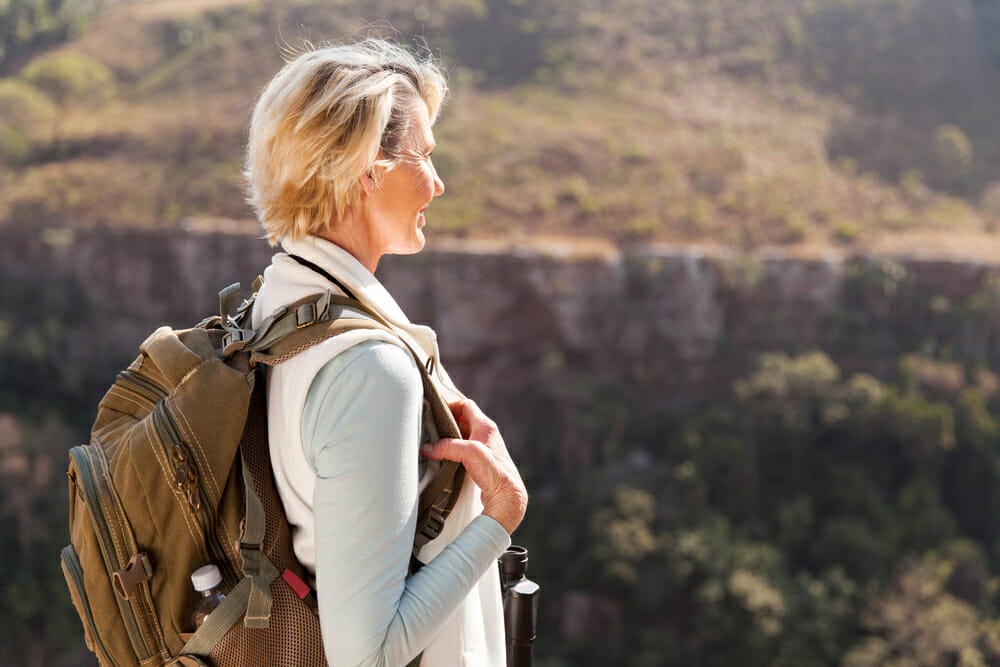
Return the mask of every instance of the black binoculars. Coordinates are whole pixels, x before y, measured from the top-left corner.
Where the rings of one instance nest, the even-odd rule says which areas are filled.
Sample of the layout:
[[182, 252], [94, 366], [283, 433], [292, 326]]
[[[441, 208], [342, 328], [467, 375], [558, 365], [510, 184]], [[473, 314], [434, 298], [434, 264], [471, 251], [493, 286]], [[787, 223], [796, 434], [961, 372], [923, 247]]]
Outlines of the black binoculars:
[[512, 545], [499, 557], [499, 564], [507, 649], [507, 667], [531, 667], [533, 663], [533, 645], [536, 635], [538, 599], [539, 585], [526, 577], [528, 558], [527, 548]]

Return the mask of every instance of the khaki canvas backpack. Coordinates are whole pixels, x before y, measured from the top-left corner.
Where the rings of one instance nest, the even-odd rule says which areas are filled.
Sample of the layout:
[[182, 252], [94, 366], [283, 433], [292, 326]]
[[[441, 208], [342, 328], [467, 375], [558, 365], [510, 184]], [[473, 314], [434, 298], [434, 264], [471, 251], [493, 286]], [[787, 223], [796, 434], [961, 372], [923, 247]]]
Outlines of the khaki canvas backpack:
[[[158, 329], [141, 344], [139, 357], [120, 374], [101, 401], [89, 444], [71, 449], [69, 471], [71, 543], [62, 551], [62, 565], [72, 599], [84, 625], [87, 644], [104, 667], [169, 665], [264, 666], [326, 665], [314, 595], [292, 550], [290, 529], [273, 482], [268, 451], [264, 385], [258, 369], [284, 361], [322, 340], [359, 328], [392, 330], [385, 321], [354, 299], [329, 292], [305, 298], [278, 310], [251, 331], [247, 326], [254, 297], [244, 301], [234, 316], [227, 315], [239, 292], [239, 284], [220, 292], [220, 313], [187, 330]], [[438, 535], [458, 495], [465, 470], [447, 461], [419, 499], [415, 550]], [[185, 619], [196, 597], [188, 575], [201, 565], [217, 564], [228, 592], [225, 600], [192, 635]], [[460, 437], [454, 418], [419, 360], [425, 395], [425, 432], [429, 438]]]

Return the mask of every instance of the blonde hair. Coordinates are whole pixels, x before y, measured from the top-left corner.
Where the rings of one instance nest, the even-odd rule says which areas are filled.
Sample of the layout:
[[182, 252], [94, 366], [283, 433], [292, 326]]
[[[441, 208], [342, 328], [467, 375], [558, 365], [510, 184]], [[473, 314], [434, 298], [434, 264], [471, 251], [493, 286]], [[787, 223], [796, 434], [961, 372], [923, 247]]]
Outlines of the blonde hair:
[[359, 201], [361, 189], [359, 179], [368, 173], [378, 185], [380, 178], [401, 161], [419, 99], [425, 103], [433, 125], [448, 87], [438, 66], [429, 59], [420, 59], [398, 45], [380, 38], [368, 38], [355, 43], [314, 47], [287, 63], [266, 86], [252, 114], [244, 171], [248, 192], [248, 201], [254, 208], [272, 246], [286, 238], [296, 240], [325, 229], [330, 222], [343, 217], [347, 209]]

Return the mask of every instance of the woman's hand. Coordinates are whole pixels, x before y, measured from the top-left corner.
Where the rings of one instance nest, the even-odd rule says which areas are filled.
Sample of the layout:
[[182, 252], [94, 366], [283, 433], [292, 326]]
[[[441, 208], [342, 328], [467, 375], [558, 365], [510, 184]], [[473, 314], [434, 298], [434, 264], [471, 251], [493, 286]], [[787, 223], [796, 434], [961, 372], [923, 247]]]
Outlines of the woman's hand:
[[473, 401], [465, 399], [449, 403], [465, 439], [445, 438], [432, 445], [428, 444], [422, 446], [421, 451], [427, 458], [435, 460], [446, 459], [462, 463], [470, 477], [482, 490], [483, 513], [497, 521], [509, 534], [513, 533], [523, 518], [527, 505], [527, 492], [522, 479], [508, 452], [497, 425], [483, 413]]

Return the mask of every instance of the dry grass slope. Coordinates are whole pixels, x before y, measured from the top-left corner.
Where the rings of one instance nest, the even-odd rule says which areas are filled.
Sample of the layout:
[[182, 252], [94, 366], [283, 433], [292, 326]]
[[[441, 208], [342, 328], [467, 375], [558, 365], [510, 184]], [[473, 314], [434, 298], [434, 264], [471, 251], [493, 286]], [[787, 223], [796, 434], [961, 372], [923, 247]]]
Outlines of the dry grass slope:
[[[991, 159], [1000, 142], [990, 121], [1000, 100], [995, 65], [976, 44], [974, 14], [941, 14], [931, 1], [878, 0], [860, 9], [850, 2], [643, 0], [517, 3], [506, 0], [458, 0], [417, 6], [397, 0], [364, 3], [248, 0], [156, 0], [112, 5], [82, 35], [58, 49], [111, 68], [115, 95], [103, 100], [67, 93], [52, 118], [0, 116], [0, 145], [11, 145], [0, 165], [0, 224], [172, 227], [187, 218], [247, 218], [238, 176], [245, 128], [256, 91], [280, 65], [282, 49], [306, 37], [316, 40], [354, 34], [384, 18], [404, 37], [422, 33], [451, 72], [454, 93], [439, 122], [437, 159], [449, 191], [428, 214], [432, 234], [476, 236], [598, 236], [617, 241], [649, 240], [734, 244], [905, 248], [949, 239], [957, 252], [1000, 253], [1000, 161]], [[952, 49], [944, 64], [920, 55], [929, 37]]]

